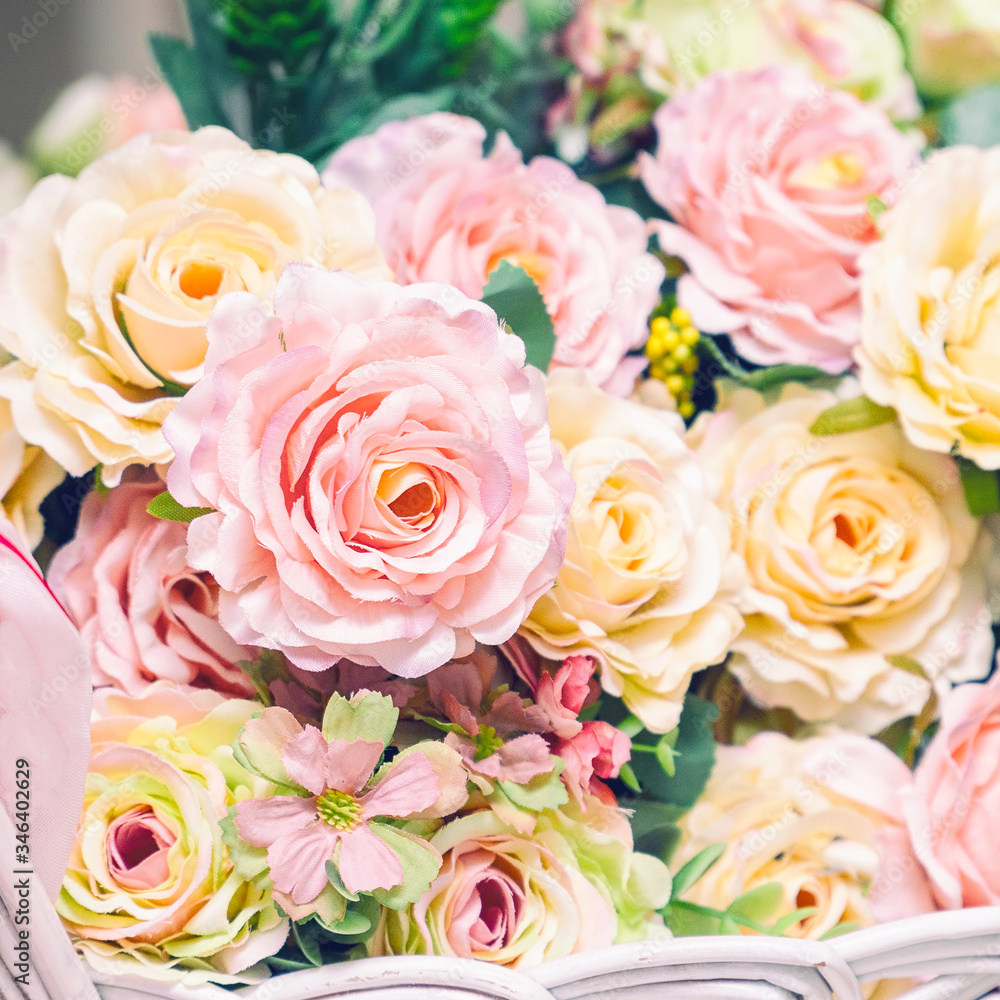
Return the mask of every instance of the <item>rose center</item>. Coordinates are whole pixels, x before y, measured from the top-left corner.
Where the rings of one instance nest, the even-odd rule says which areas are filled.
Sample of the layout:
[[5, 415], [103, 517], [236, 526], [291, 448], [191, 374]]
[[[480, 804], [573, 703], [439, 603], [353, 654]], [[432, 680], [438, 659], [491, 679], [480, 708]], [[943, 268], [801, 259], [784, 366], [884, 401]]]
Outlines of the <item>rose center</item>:
[[108, 868], [113, 877], [125, 888], [139, 890], [152, 888], [165, 882], [169, 876], [169, 849], [177, 839], [149, 807], [137, 807], [123, 814], [113, 821], [107, 832], [106, 849]]
[[434, 492], [428, 483], [424, 482], [415, 485], [406, 490], [388, 505], [396, 516], [405, 521], [421, 520], [434, 512], [435, 500]]
[[317, 812], [320, 818], [329, 825], [339, 830], [347, 831], [356, 827], [360, 821], [363, 806], [359, 800], [349, 793], [334, 789], [329, 789], [317, 798], [316, 805]]
[[791, 179], [795, 186], [812, 188], [822, 190], [832, 190], [843, 187], [852, 187], [860, 183], [865, 175], [865, 164], [857, 154], [849, 151], [840, 151], [798, 170]]
[[836, 531], [836, 537], [841, 541], [853, 548], [857, 545], [858, 539], [849, 519], [842, 514], [838, 514], [833, 518]]
[[178, 279], [178, 283], [182, 292], [191, 298], [200, 299], [212, 296], [218, 292], [223, 276], [223, 268], [218, 264], [199, 261], [187, 261], [182, 266]]

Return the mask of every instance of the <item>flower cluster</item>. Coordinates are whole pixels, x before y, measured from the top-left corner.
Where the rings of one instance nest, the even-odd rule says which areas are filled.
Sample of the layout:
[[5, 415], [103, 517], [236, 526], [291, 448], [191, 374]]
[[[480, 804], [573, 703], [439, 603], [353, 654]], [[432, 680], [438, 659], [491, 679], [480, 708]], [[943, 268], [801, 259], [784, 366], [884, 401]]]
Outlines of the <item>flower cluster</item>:
[[[180, 102], [156, 80], [84, 80], [63, 96], [29, 141], [30, 166], [1, 154], [0, 223], [0, 553], [17, 552], [17, 575], [0, 568], [0, 593], [25, 576], [27, 544], [45, 568], [37, 587], [78, 649], [95, 694], [88, 776], [43, 865], [65, 875], [54, 904], [72, 944], [98, 974], [228, 986], [351, 958], [434, 954], [521, 969], [620, 943], [694, 934], [765, 934], [817, 939], [913, 913], [1000, 904], [995, 828], [1000, 820], [997, 517], [1000, 512], [1000, 147], [988, 147], [974, 123], [993, 119], [992, 90], [962, 91], [1000, 76], [995, 22], [977, 3], [863, 4], [853, 0], [589, 0], [561, 19], [553, 5], [528, 5], [523, 25], [505, 8], [432, 0], [400, 28], [309, 4], [233, 5], [194, 26], [193, 60], [216, 51], [221, 75], [172, 73]], [[0, 669], [32, 644], [6, 643], [0, 621]], [[51, 703], [70, 696], [63, 676], [45, 685]], [[921, 117], [908, 66], [935, 113]], [[212, 122], [187, 132], [180, 107]], [[416, 56], [393, 47], [410, 24]]]

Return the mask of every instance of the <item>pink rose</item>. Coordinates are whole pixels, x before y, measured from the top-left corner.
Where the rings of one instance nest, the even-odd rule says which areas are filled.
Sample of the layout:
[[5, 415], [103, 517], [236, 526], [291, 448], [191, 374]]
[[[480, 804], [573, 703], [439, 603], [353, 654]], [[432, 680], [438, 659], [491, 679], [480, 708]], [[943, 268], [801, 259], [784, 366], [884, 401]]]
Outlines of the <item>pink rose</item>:
[[741, 354], [757, 364], [808, 363], [832, 372], [849, 367], [852, 347], [861, 339], [857, 255], [878, 236], [866, 202], [873, 195], [890, 202], [916, 158], [915, 149], [882, 112], [867, 106], [851, 94], [827, 89], [796, 69], [774, 66], [751, 72], [719, 71], [659, 109], [654, 119], [660, 139], [656, 156], [641, 155], [640, 174], [651, 196], [671, 213], [677, 223], [653, 222], [662, 249], [683, 259], [691, 272], [679, 281], [678, 296], [698, 327], [711, 333], [729, 333]]
[[899, 794], [905, 825], [886, 832], [880, 843], [880, 868], [872, 888], [873, 908], [881, 920], [895, 919], [923, 912], [1000, 904], [1000, 855], [997, 850], [997, 832], [1000, 828], [1000, 672], [985, 684], [962, 684], [951, 691], [942, 705], [941, 725], [914, 774], [913, 782], [903, 787]]
[[147, 476], [126, 481], [104, 498], [94, 491], [83, 502], [77, 536], [54, 556], [49, 572], [49, 584], [76, 621], [91, 658], [94, 686], [110, 685], [137, 696], [155, 679], [166, 679], [179, 684], [201, 684], [236, 694], [251, 695], [256, 689], [236, 661], [255, 658], [253, 652], [236, 644], [218, 623], [218, 587], [209, 574], [188, 567], [184, 524], [158, 519], [147, 513], [147, 503], [165, 488], [159, 478]]
[[565, 521], [575, 490], [550, 439], [542, 378], [524, 363], [524, 343], [501, 330], [493, 310], [443, 286], [424, 285], [406, 288], [300, 264], [286, 266], [276, 288], [273, 312], [251, 294], [235, 293], [222, 299], [209, 322], [206, 376], [181, 400], [163, 430], [177, 456], [169, 472], [169, 490], [183, 504], [217, 509], [193, 521], [188, 530], [189, 558], [195, 568], [212, 573], [221, 586], [220, 621], [237, 642], [276, 648], [303, 669], [322, 670], [341, 657], [414, 677], [474, 650], [475, 640], [494, 645], [510, 637], [559, 570], [565, 547]]
[[539, 156], [526, 165], [506, 135], [501, 132], [489, 156], [483, 157], [484, 128], [475, 120], [440, 113], [385, 125], [372, 135], [347, 142], [333, 157], [323, 176], [325, 184], [352, 187], [364, 194], [375, 206], [379, 242], [399, 282], [441, 281], [455, 285], [468, 295], [478, 299], [491, 273], [503, 259], [522, 267], [538, 282], [554, 322], [557, 341], [552, 365], [585, 369], [597, 383], [624, 396], [630, 389], [643, 360], [621, 364], [626, 353], [646, 341], [648, 316], [657, 303], [664, 270], [656, 258], [646, 253], [647, 235], [643, 220], [630, 209], [608, 205], [595, 187], [577, 179], [571, 168], [554, 159]]

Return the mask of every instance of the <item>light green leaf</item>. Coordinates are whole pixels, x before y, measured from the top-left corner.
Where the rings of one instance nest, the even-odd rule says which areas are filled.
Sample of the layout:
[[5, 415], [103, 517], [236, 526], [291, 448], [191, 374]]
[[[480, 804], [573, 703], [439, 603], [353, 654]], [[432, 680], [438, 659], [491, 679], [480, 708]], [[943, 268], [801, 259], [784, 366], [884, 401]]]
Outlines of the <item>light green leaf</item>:
[[926, 679], [926, 673], [920, 663], [909, 657], [902, 655], [889, 655], [885, 658], [892, 666], [922, 678]]
[[312, 920], [300, 923], [292, 921], [291, 925], [292, 933], [295, 941], [306, 960], [314, 967], [320, 967], [323, 963], [323, 958]]
[[826, 940], [859, 930], [861, 929], [861, 925], [853, 921], [845, 921], [833, 927], [819, 938], [819, 940]]
[[971, 90], [954, 99], [940, 114], [939, 124], [944, 145], [960, 145], [969, 144], [985, 148], [1000, 144], [1000, 86], [993, 84]]
[[896, 413], [892, 408], [882, 406], [863, 396], [859, 396], [838, 403], [821, 413], [810, 429], [811, 433], [818, 436], [824, 436], [855, 432], [886, 423], [896, 419]]
[[388, 890], [376, 889], [372, 894], [379, 903], [389, 908], [398, 910], [417, 901], [429, 888], [441, 869], [441, 856], [423, 839], [382, 823], [373, 823], [370, 827], [371, 831], [382, 840], [400, 860], [404, 875], [403, 883]]
[[882, 214], [888, 209], [888, 205], [878, 196], [873, 194], [868, 196], [866, 200], [866, 206], [868, 213], [873, 220], [877, 221]]
[[973, 516], [984, 516], [1000, 512], [1000, 486], [997, 472], [980, 468], [969, 460], [959, 457], [957, 461], [968, 509]]
[[675, 758], [680, 755], [674, 749], [677, 737], [677, 729], [664, 735], [657, 744], [655, 750], [656, 758], [666, 775], [672, 778], [676, 776]]
[[510, 781], [499, 781], [498, 786], [510, 801], [520, 808], [536, 812], [556, 808], [568, 802], [568, 794], [560, 776], [565, 766], [565, 761], [557, 757], [549, 756], [554, 765], [552, 771], [535, 777], [525, 784], [520, 784]]
[[642, 722], [634, 715], [630, 715], [616, 725], [618, 729], [631, 739], [639, 734], [645, 728]]
[[330, 883], [337, 892], [346, 899], [353, 902], [357, 902], [360, 898], [360, 896], [349, 891], [344, 884], [337, 867], [331, 858], [325, 864], [326, 873]]
[[620, 768], [619, 777], [628, 788], [637, 794], [642, 793], [642, 788], [635, 774], [633, 767], [629, 762], [624, 762]]
[[183, 507], [169, 492], [163, 491], [147, 503], [147, 512], [155, 517], [166, 520], [188, 523], [199, 517], [216, 512], [213, 508], [191, 507]]
[[735, 899], [727, 908], [727, 912], [734, 918], [742, 918], [758, 922], [763, 922], [769, 920], [779, 908], [784, 899], [784, 890], [780, 883], [770, 882], [758, 886], [744, 893]]
[[682, 903], [672, 903], [662, 911], [667, 926], [675, 937], [700, 936], [713, 936], [720, 933], [720, 917], [706, 910], [699, 908], [690, 907]]
[[797, 923], [812, 916], [818, 911], [818, 907], [804, 907], [796, 910], [780, 918], [771, 928], [770, 933], [773, 936], [780, 936]]
[[555, 345], [554, 327], [546, 308], [544, 300], [536, 284], [523, 268], [515, 266], [502, 259], [499, 265], [491, 274], [489, 281], [482, 294], [482, 301], [496, 312], [499, 318], [526, 344], [526, 362], [545, 372], [551, 360]]
[[336, 693], [331, 696], [324, 713], [322, 725], [322, 735], [328, 742], [335, 739], [349, 742], [359, 739], [389, 745], [398, 722], [399, 712], [394, 706], [391, 698], [369, 690], [362, 695], [354, 695], [350, 700]]
[[673, 878], [672, 900], [676, 900], [702, 877], [720, 859], [727, 849], [727, 844], [719, 842], [709, 845], [680, 868]]

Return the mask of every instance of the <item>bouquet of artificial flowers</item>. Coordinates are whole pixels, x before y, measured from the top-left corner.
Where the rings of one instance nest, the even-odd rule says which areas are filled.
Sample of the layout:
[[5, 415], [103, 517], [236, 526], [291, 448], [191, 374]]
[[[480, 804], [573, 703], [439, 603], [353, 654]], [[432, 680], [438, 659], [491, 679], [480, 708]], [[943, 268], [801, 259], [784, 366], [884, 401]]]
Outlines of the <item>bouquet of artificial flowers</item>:
[[[166, 82], [84, 80], [34, 133], [31, 164], [4, 167], [10, 211], [0, 222], [0, 480], [7, 544], [22, 576], [29, 546], [64, 612], [59, 641], [77, 644], [77, 710], [90, 708], [89, 764], [84, 722], [68, 729], [61, 793], [73, 808], [45, 875], [67, 938], [97, 974], [234, 985], [360, 957], [437, 954], [521, 969], [614, 944], [689, 935], [762, 935], [822, 939], [918, 913], [1000, 904], [1000, 674], [994, 674], [1000, 453], [1000, 153], [982, 133], [983, 109], [1000, 107], [997, 27], [958, 27], [948, 1], [882, 15], [855, 0], [516, 3], [188, 1], [193, 40], [151, 39]], [[7, 743], [27, 768], [40, 740], [7, 703]], [[948, 75], [978, 31], [980, 80]], [[0, 653], [5, 671], [48, 655], [30, 643]], [[16, 784], [1, 792], [12, 822], [20, 818]]]

